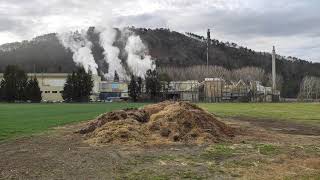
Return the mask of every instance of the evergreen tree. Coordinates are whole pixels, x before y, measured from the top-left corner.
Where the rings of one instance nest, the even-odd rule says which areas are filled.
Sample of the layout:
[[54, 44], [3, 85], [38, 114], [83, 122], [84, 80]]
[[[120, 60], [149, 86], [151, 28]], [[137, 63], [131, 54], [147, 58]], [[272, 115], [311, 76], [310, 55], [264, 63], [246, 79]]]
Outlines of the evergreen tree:
[[26, 73], [17, 66], [13, 65], [10, 65], [6, 67], [4, 74], [4, 78], [1, 84], [2, 84], [2, 91], [4, 100], [8, 102], [21, 101], [25, 101], [27, 100], [26, 91], [27, 81], [27, 77]]
[[117, 72], [118, 71], [115, 71], [114, 78], [114, 82], [119, 82], [120, 80], [119, 76]]
[[41, 92], [38, 81], [36, 77], [32, 78], [28, 81], [28, 83], [26, 89], [27, 95], [27, 99], [31, 101], [32, 102], [41, 102], [42, 99]]
[[84, 68], [79, 68], [76, 74], [77, 74], [76, 78], [78, 83], [76, 83], [78, 88], [79, 88], [79, 96], [77, 97], [77, 101], [80, 102], [87, 102], [90, 100], [90, 96], [94, 85], [93, 82], [92, 77], [92, 73], [90, 72], [86, 73]]
[[4, 95], [3, 91], [3, 88], [4, 80], [3, 80], [1, 81], [0, 82], [0, 102], [4, 100], [3, 93]]
[[75, 76], [75, 72], [73, 72], [70, 76], [70, 73], [67, 77], [66, 83], [65, 83], [62, 95], [63, 99], [67, 102], [72, 102], [75, 96], [74, 93]]
[[172, 81], [170, 77], [167, 73], [162, 73], [158, 75], [160, 76], [159, 77], [163, 91], [168, 92], [169, 88], [168, 90], [171, 81]]
[[141, 95], [143, 91], [143, 81], [141, 77], [139, 77], [137, 79], [137, 83], [138, 87], [137, 87], [138, 89], [137, 94], [138, 92], [138, 96], [142, 96]]
[[145, 83], [146, 81], [146, 93], [150, 96], [151, 100], [157, 100], [158, 96], [159, 98], [161, 87], [161, 83], [159, 77], [159, 76], [156, 70], [148, 70], [146, 74]]
[[131, 75], [131, 79], [129, 84], [128, 87], [129, 95], [134, 102], [136, 102], [138, 99], [139, 94], [138, 93], [139, 89], [138, 88], [138, 84], [134, 75]]
[[93, 83], [92, 76], [91, 72], [86, 73], [84, 68], [81, 67], [76, 70], [76, 72], [74, 72], [70, 75], [68, 76], [65, 84], [63, 94], [62, 93], [63, 99], [67, 102], [88, 102], [90, 97], [91, 92], [93, 87]]

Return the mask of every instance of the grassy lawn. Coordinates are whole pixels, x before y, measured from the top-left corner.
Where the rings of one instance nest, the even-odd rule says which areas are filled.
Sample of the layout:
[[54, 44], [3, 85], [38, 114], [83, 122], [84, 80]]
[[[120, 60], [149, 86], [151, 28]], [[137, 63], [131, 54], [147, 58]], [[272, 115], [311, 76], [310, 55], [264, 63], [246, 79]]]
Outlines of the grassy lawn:
[[320, 104], [318, 103], [258, 103], [232, 103], [212, 104], [208, 104], [204, 103], [199, 105], [200, 106], [217, 115], [223, 117], [245, 117], [261, 119], [268, 119], [287, 120], [299, 122], [313, 123], [320, 124]]
[[0, 104], [0, 140], [23, 135], [28, 135], [46, 130], [50, 128], [71, 123], [83, 121], [94, 118], [98, 115], [104, 112], [131, 107], [139, 107], [144, 104], [124, 103], [109, 103], [107, 104]]
[[[24, 135], [28, 135], [46, 130], [54, 127], [71, 123], [83, 121], [94, 118], [98, 115], [104, 112], [131, 107], [139, 107], [144, 104], [124, 103], [108, 103], [106, 104], [0, 104], [0, 140], [8, 139], [9, 138]], [[247, 104], [233, 103], [211, 104], [202, 103], [200, 106], [217, 115], [223, 117], [242, 117], [261, 118], [287, 120], [316, 123], [320, 125], [320, 104], [294, 103], [270, 104], [272, 103], [260, 104]]]

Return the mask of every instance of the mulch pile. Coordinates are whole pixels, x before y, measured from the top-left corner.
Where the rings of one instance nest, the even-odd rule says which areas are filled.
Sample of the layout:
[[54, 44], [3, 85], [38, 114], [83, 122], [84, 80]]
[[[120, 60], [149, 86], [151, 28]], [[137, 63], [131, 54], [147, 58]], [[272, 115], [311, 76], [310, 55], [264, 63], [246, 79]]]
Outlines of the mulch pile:
[[88, 138], [87, 142], [91, 144], [107, 144], [111, 143], [118, 144], [168, 144], [177, 142], [195, 144], [212, 143], [227, 140], [234, 136], [234, 130], [219, 120], [213, 115], [197, 106], [193, 104], [185, 102], [176, 102], [166, 101], [161, 103], [146, 106], [140, 109], [128, 109], [110, 112], [101, 115], [94, 120], [88, 123], [86, 127], [85, 127], [77, 132], [81, 134], [85, 134]]

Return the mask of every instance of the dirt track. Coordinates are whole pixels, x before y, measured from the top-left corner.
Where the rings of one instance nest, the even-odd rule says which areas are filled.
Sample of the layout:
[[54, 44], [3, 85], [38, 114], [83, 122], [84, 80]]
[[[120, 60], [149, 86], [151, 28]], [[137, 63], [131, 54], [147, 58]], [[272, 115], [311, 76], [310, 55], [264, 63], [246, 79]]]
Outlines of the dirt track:
[[[320, 136], [318, 127], [311, 127], [299, 124], [299, 131], [293, 131], [287, 132], [283, 127], [297, 129], [297, 124], [276, 121], [264, 122], [252, 119], [247, 121], [241, 120], [225, 120], [228, 124], [239, 129], [236, 137], [230, 142], [226, 142], [218, 145], [196, 146], [176, 145], [172, 146], [146, 147], [136, 146], [132, 147], [126, 146], [104, 146], [94, 147], [84, 143], [84, 137], [73, 133], [73, 129], [78, 129], [85, 124], [72, 125], [58, 128], [47, 133], [0, 143], [0, 179], [156, 179], [213, 179], [217, 178], [226, 179], [244, 179], [251, 178], [255, 179], [300, 178], [320, 178]], [[298, 133], [312, 131], [311, 136], [306, 133]]]

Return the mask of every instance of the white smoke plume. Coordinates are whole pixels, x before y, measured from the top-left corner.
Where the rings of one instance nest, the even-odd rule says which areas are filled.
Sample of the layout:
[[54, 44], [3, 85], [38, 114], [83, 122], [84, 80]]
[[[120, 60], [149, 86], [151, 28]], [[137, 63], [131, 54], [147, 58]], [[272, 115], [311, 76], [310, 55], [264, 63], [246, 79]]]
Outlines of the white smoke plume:
[[[113, 25], [107, 23], [107, 25], [103, 26], [99, 26], [95, 29], [98, 34], [99, 32], [100, 44], [104, 50], [104, 59], [108, 64], [108, 73], [104, 74], [104, 76], [107, 80], [112, 81], [116, 72], [121, 80], [128, 80], [128, 74], [132, 73], [133, 75], [138, 76], [144, 78], [147, 70], [151, 69], [155, 69], [155, 64], [148, 52], [148, 48], [144, 45], [140, 37], [136, 35], [132, 31], [127, 28], [121, 29], [121, 36], [118, 40], [123, 42], [125, 45], [125, 50], [127, 54], [127, 58], [125, 62], [130, 73], [127, 73], [121, 60], [119, 57], [120, 51], [118, 47], [114, 46], [117, 36], [117, 31], [111, 26]], [[57, 35], [61, 43], [66, 49], [70, 49], [73, 53], [73, 59], [76, 64], [84, 67], [87, 72], [90, 71], [94, 74], [98, 74], [97, 73], [98, 66], [95, 61], [91, 50], [92, 44], [87, 38], [87, 34], [85, 30], [80, 32], [76, 31], [76, 32], [61, 33]]]
[[150, 55], [147, 54], [149, 54], [148, 49], [143, 43], [140, 37], [136, 35], [132, 35], [128, 37], [128, 38], [125, 49], [128, 54], [127, 63], [130, 70], [133, 74], [133, 75], [138, 76], [144, 78], [147, 70], [151, 69], [155, 69], [155, 64]]
[[91, 51], [92, 43], [88, 40], [86, 36], [87, 36], [85, 31], [80, 31], [82, 32], [75, 31], [77, 32], [68, 32], [56, 34], [61, 43], [66, 49], [70, 49], [73, 53], [73, 61], [78, 65], [83, 66], [83, 67], [86, 71], [87, 72], [91, 71], [93, 75], [94, 74], [97, 74], [97, 70], [98, 66], [95, 61]]
[[115, 70], [118, 74], [120, 79], [126, 79], [127, 77], [125, 69], [124, 69], [120, 59], [119, 60], [119, 55], [120, 51], [118, 47], [113, 46], [114, 41], [115, 42], [117, 34], [116, 30], [110, 26], [111, 27], [108, 27], [98, 28], [97, 31], [100, 32], [100, 45], [103, 47], [105, 60], [108, 64], [108, 73], [104, 75], [107, 80], [113, 80], [114, 78]]

